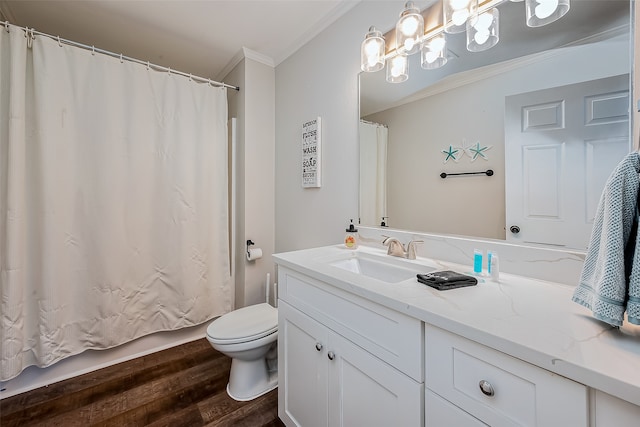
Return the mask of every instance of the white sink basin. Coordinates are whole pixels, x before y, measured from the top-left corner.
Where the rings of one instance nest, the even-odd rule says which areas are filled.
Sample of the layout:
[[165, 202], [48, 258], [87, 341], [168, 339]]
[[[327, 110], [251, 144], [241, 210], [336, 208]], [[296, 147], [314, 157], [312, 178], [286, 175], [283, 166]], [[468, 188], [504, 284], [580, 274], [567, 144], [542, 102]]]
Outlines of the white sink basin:
[[356, 252], [342, 259], [329, 262], [329, 265], [355, 273], [389, 283], [395, 283], [404, 281], [415, 277], [419, 273], [423, 274], [435, 270], [434, 268], [408, 262], [399, 258], [395, 259], [389, 256], [389, 259], [364, 253]]

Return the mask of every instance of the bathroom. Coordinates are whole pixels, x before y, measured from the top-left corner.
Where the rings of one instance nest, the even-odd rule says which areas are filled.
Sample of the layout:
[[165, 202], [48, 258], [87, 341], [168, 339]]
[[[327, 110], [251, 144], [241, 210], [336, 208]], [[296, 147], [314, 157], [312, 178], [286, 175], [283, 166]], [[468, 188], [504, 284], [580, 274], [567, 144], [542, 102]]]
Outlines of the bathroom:
[[[392, 28], [403, 2], [376, 2], [351, 3], [352, 8], [298, 50], [276, 65], [267, 65], [260, 56], [244, 51], [244, 60], [221, 80], [248, 89], [237, 94], [229, 93], [229, 110], [234, 111], [245, 126], [238, 133], [243, 148], [239, 154], [244, 160], [237, 194], [238, 212], [236, 250], [239, 268], [236, 273], [235, 305], [255, 304], [262, 301], [265, 274], [270, 273], [272, 285], [276, 280], [276, 271], [271, 254], [334, 244], [343, 241], [345, 228], [350, 218], [358, 218], [359, 187], [358, 182], [358, 76], [360, 68], [359, 47], [367, 28], [372, 25], [385, 29]], [[300, 183], [299, 157], [299, 137], [301, 125], [314, 117], [322, 117], [323, 145], [322, 151], [323, 173], [321, 188], [303, 188]], [[250, 238], [263, 250], [264, 258], [252, 264], [242, 264], [245, 238]], [[171, 337], [168, 341], [179, 342], [203, 336], [204, 329], [178, 337]], [[159, 337], [141, 345], [151, 348], [170, 345]], [[144, 352], [144, 348], [130, 350], [132, 354]], [[408, 239], [409, 234], [398, 232], [399, 236]], [[183, 69], [196, 75], [199, 70]], [[119, 359], [128, 355], [118, 354], [112, 358]], [[395, 217], [388, 220], [392, 227]], [[273, 176], [273, 180], [258, 179]]]

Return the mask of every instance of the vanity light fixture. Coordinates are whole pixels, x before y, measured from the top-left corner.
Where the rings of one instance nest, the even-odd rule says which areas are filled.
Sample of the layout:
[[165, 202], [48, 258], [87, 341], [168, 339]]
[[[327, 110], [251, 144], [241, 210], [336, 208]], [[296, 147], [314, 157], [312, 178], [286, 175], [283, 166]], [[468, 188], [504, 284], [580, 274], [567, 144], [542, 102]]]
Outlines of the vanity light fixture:
[[445, 65], [447, 61], [446, 52], [446, 39], [444, 33], [440, 33], [423, 42], [421, 49], [421, 67], [426, 70], [439, 68]]
[[570, 10], [570, 0], [525, 0], [526, 16], [526, 22], [529, 27], [537, 27], [545, 25], [555, 21], [565, 15]]
[[496, 45], [499, 40], [499, 10], [496, 8], [492, 8], [485, 12], [475, 14], [467, 20], [467, 49], [472, 52], [478, 52], [486, 50]]
[[390, 58], [387, 64], [386, 80], [390, 83], [400, 83], [406, 81], [408, 78], [408, 56], [404, 54], [399, 54], [391, 58]]
[[419, 10], [412, 1], [408, 1], [405, 6], [396, 25], [396, 46], [404, 48], [404, 54], [412, 54], [417, 52], [420, 47], [419, 38], [424, 35], [424, 19]]
[[378, 71], [384, 67], [385, 63], [385, 40], [380, 31], [373, 26], [371, 26], [361, 46], [361, 70], [367, 72], [373, 72]]
[[478, 4], [477, 0], [442, 0], [444, 24], [444, 31], [449, 34], [452, 34], [464, 32], [466, 28], [466, 23], [469, 18], [476, 13]]
[[[394, 30], [383, 34], [374, 27], [370, 27], [361, 46], [361, 70], [367, 72], [375, 72], [387, 66], [386, 76], [388, 82], [397, 83], [406, 81], [408, 77], [408, 55], [421, 51], [421, 67], [428, 70], [438, 68], [446, 64], [447, 58], [445, 34], [467, 31], [467, 49], [472, 52], [479, 52], [489, 49], [499, 42], [499, 10], [495, 7], [506, 1], [519, 2], [523, 0], [441, 0], [441, 3], [434, 4], [421, 12], [412, 1], [407, 1]], [[570, 0], [525, 0], [526, 23], [530, 28], [545, 25], [563, 17], [570, 10]], [[430, 19], [439, 13], [439, 19]]]

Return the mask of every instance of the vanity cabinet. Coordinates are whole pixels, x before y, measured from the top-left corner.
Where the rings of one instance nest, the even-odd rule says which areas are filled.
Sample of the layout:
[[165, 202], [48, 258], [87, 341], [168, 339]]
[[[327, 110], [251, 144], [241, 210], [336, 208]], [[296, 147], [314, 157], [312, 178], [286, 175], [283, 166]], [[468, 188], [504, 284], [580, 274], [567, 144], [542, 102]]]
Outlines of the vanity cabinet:
[[423, 330], [422, 322], [366, 300], [331, 287], [319, 281], [280, 267], [278, 272], [279, 284], [279, 337], [278, 352], [279, 374], [279, 417], [288, 426], [379, 426], [400, 425], [409, 427], [423, 425], [423, 372], [422, 363]]
[[617, 427], [637, 427], [640, 423], [640, 407], [629, 402], [622, 400], [603, 392], [597, 390], [593, 392], [595, 393], [593, 416], [593, 426], [598, 427], [605, 427], [614, 425]]
[[[490, 348], [433, 326], [425, 325], [425, 358], [426, 412], [425, 416], [426, 426], [443, 426], [441, 413], [446, 410], [464, 420], [459, 425], [478, 426], [484, 423], [493, 426], [589, 426], [588, 387]], [[456, 406], [477, 420], [465, 416], [445, 403]], [[429, 412], [432, 407], [436, 408], [433, 414]], [[447, 401], [441, 403], [438, 397]]]

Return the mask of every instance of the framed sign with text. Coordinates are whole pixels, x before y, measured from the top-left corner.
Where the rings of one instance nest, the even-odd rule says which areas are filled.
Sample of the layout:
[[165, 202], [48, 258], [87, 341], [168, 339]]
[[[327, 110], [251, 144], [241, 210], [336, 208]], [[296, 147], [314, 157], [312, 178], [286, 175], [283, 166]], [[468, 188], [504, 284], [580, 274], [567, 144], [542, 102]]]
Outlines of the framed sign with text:
[[302, 188], [308, 188], [321, 187], [321, 118], [317, 117], [316, 119], [305, 122], [302, 127]]

